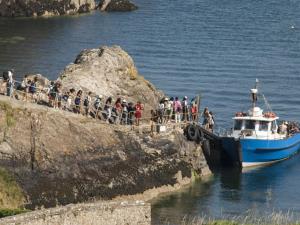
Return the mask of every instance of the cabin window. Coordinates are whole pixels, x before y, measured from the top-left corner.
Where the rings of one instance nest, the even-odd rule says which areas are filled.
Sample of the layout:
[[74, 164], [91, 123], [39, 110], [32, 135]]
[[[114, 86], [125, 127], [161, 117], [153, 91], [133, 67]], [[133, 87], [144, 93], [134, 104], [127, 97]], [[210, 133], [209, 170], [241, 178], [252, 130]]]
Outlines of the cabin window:
[[234, 126], [234, 130], [241, 130], [242, 128], [242, 122], [244, 121], [240, 120], [235, 120]]
[[268, 123], [270, 122], [266, 121], [260, 121], [259, 124], [259, 131], [268, 131]]
[[254, 130], [255, 128], [255, 121], [253, 120], [246, 120], [245, 123], [245, 129]]

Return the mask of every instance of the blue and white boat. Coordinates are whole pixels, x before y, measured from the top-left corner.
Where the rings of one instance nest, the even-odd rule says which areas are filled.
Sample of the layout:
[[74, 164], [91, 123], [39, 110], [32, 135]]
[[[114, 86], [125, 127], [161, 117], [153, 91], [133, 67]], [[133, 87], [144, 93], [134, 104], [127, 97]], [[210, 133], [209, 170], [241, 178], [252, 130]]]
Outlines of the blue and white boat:
[[256, 106], [258, 91], [258, 79], [254, 89], [251, 89], [252, 103], [252, 108], [247, 113], [241, 112], [236, 113], [233, 119], [234, 123], [233, 127], [229, 133], [221, 137], [222, 148], [234, 162], [240, 162], [241, 166], [244, 167], [257, 166], [277, 162], [288, 158], [297, 153], [300, 148], [300, 134], [297, 126], [283, 122], [278, 127], [277, 122], [279, 118], [274, 112], [264, 112], [260, 107]]

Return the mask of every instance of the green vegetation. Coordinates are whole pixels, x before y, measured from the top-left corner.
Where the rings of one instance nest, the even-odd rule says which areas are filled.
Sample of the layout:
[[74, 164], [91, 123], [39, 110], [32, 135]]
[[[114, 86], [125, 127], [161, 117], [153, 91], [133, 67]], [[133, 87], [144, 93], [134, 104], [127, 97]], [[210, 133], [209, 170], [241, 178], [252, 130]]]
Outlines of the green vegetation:
[[11, 216], [27, 212], [29, 212], [29, 210], [21, 209], [0, 209], [0, 218], [7, 217], [7, 216]]
[[6, 121], [5, 119], [6, 125], [7, 127], [11, 127], [15, 125], [16, 121], [15, 121], [13, 109], [10, 104], [6, 103], [7, 102], [0, 101], [0, 109], [4, 111], [5, 113], [5, 117]]
[[10, 127], [13, 127], [16, 123], [16, 121], [14, 117], [14, 111], [10, 104], [6, 103], [7, 102], [0, 101], [0, 110], [4, 112], [5, 114], [5, 116], [1, 118], [0, 119], [0, 132], [3, 131], [3, 138], [0, 142], [6, 141], [6, 136], [8, 131]]
[[129, 72], [130, 81], [131, 80], [136, 80], [138, 76], [138, 73], [135, 67], [133, 65], [132, 67], [130, 67], [128, 72]]
[[25, 198], [23, 194], [21, 189], [11, 174], [7, 171], [2, 168], [0, 168], [0, 209], [2, 208], [6, 210], [5, 212], [9, 212], [7, 210], [9, 209], [13, 211], [17, 210], [18, 212], [20, 207], [21, 208], [25, 201]]

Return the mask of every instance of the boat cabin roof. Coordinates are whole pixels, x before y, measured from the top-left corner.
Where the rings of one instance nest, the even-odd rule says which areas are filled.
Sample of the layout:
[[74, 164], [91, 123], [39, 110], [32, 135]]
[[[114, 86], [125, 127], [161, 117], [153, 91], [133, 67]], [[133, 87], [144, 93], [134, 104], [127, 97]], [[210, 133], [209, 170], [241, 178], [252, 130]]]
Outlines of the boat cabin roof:
[[280, 118], [279, 117], [275, 117], [269, 118], [261, 116], [260, 117], [250, 116], [235, 116], [237, 117], [233, 117], [232, 119], [237, 120], [247, 120], [262, 121], [271, 122], [276, 120]]

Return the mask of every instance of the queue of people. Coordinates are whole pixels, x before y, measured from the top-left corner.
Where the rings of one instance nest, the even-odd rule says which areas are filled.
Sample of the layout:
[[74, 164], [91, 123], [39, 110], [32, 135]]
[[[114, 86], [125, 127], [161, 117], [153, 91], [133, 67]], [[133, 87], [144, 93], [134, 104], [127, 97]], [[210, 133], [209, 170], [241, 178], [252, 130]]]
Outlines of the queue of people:
[[[102, 95], [93, 96], [92, 92], [85, 93], [81, 90], [76, 91], [73, 87], [67, 91], [63, 92], [62, 84], [58, 81], [51, 81], [49, 85], [42, 88], [38, 88], [38, 76], [30, 80], [26, 74], [21, 82], [18, 82], [13, 79], [13, 70], [8, 71], [3, 73], [3, 83], [6, 87], [6, 95], [20, 100], [40, 103], [56, 109], [64, 110], [84, 115], [106, 121], [108, 123], [113, 123], [127, 125], [139, 125], [144, 108], [143, 104], [139, 101], [137, 103], [129, 102], [126, 99], [118, 97], [115, 102], [112, 96], [105, 99]], [[48, 100], [40, 100], [40, 95], [46, 96]], [[13, 94], [16, 90], [18, 94]]]
[[152, 119], [154, 121], [161, 124], [166, 123], [173, 121], [176, 123], [187, 122], [197, 122], [198, 120], [198, 105], [196, 101], [196, 98], [191, 99], [191, 101], [188, 101], [188, 97], [184, 96], [181, 101], [178, 97], [172, 97], [170, 98], [166, 97], [161, 100], [157, 109], [151, 111]]
[[293, 122], [283, 121], [278, 127], [278, 131], [276, 131], [280, 134], [290, 135], [300, 132], [299, 126], [300, 127], [299, 123]]
[[[63, 92], [62, 84], [58, 81], [51, 81], [49, 85], [38, 89], [38, 77], [29, 78], [26, 74], [20, 83], [13, 79], [13, 69], [3, 73], [3, 80], [6, 85], [6, 95], [12, 97], [15, 89], [23, 94], [14, 96], [19, 100], [35, 102], [47, 105], [52, 108], [64, 110], [84, 115], [106, 121], [108, 123], [113, 123], [127, 125], [135, 125], [139, 126], [144, 108], [143, 104], [139, 100], [137, 103], [129, 102], [126, 99], [119, 97], [115, 100], [111, 97], [105, 98], [101, 95], [93, 96], [92, 92], [85, 93], [81, 90], [76, 90], [73, 88]], [[186, 122], [199, 122], [199, 116], [197, 99], [193, 98], [189, 101], [188, 97], [184, 96], [181, 100], [179, 97], [164, 97], [159, 103], [157, 109], [151, 111], [151, 118], [147, 118], [153, 122], [161, 124], [172, 122], [177, 123]], [[203, 113], [203, 124], [205, 128], [212, 131], [213, 130], [214, 122], [213, 114], [206, 107]], [[41, 101], [40, 97], [41, 95], [48, 98]]]

